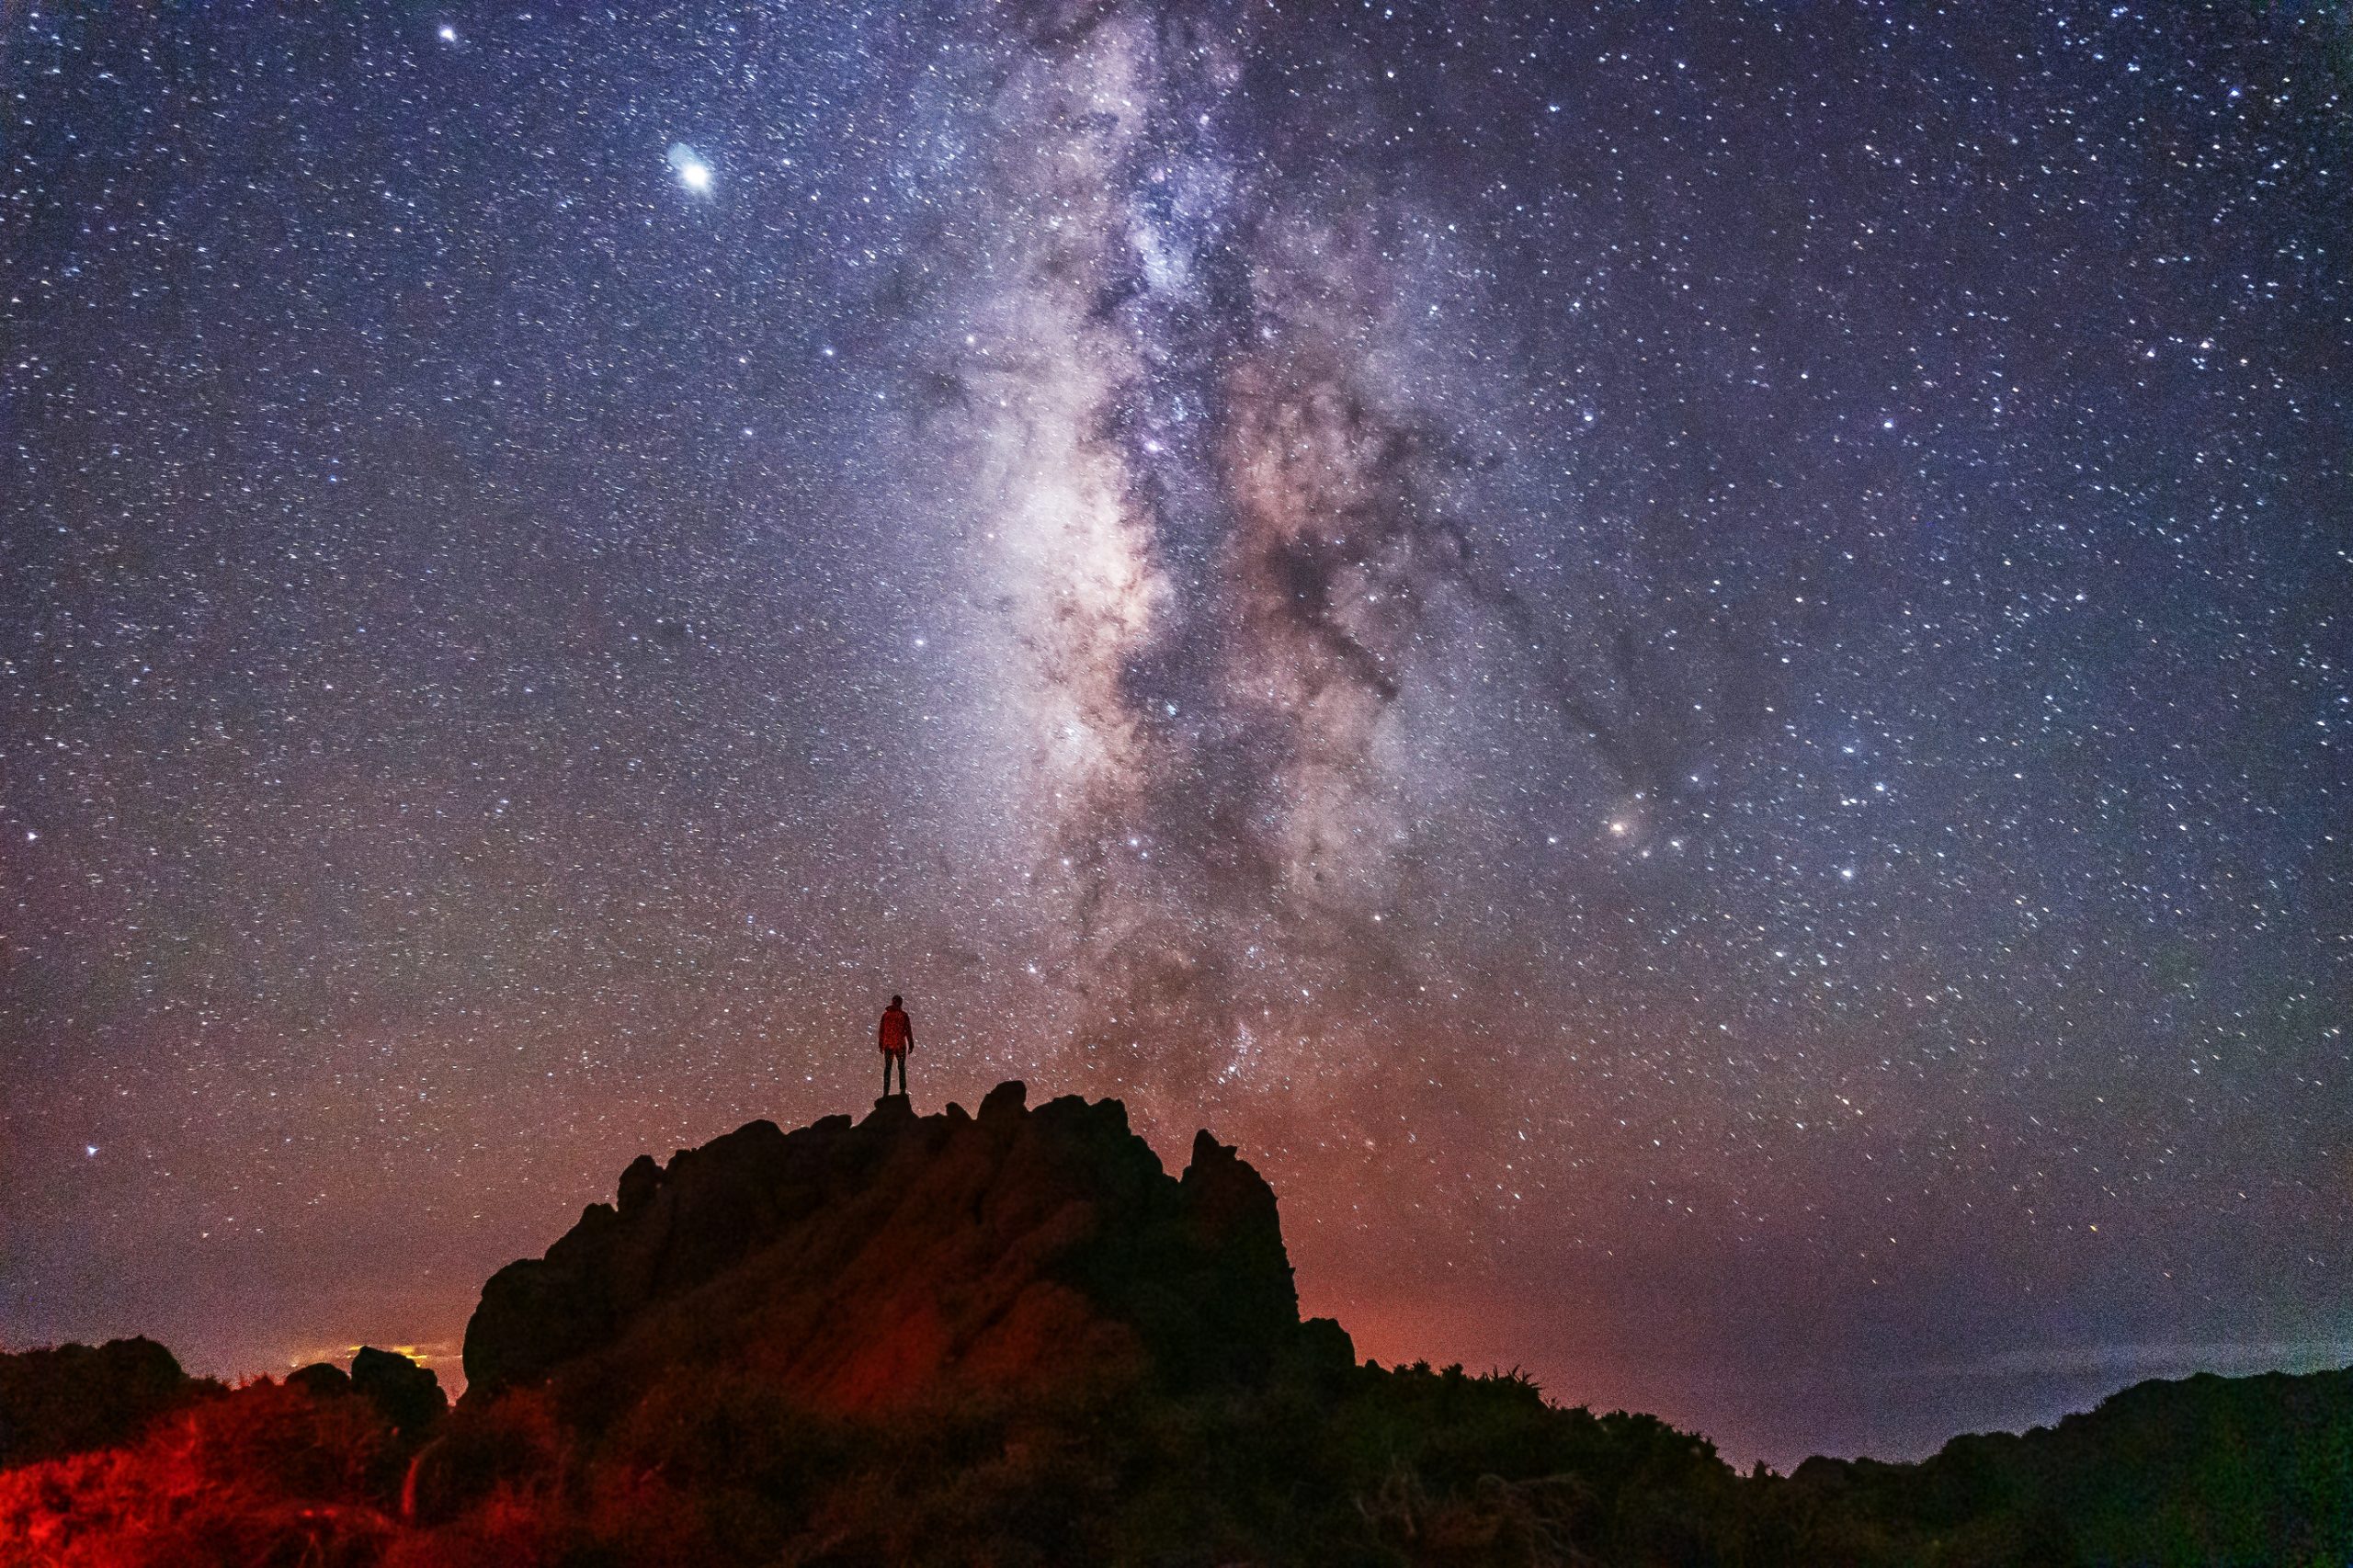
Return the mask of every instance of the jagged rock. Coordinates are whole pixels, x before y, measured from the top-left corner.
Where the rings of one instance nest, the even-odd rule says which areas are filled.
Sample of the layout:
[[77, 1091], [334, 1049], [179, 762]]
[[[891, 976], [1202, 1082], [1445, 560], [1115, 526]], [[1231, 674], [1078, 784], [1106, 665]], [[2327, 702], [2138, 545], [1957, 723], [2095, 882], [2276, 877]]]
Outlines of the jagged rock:
[[659, 1163], [650, 1154], [640, 1154], [623, 1173], [619, 1185], [617, 1199], [620, 1211], [626, 1216], [641, 1209], [660, 1187], [663, 1173]]
[[510, 1264], [491, 1279], [465, 1335], [470, 1403], [553, 1378], [613, 1391], [642, 1383], [684, 1361], [743, 1364], [817, 1407], [848, 1412], [896, 1405], [949, 1387], [1026, 1387], [1096, 1374], [1155, 1377], [1180, 1386], [1259, 1374], [1281, 1358], [1312, 1353], [1347, 1366], [1351, 1355], [1336, 1325], [1303, 1332], [1272, 1190], [1233, 1149], [1202, 1133], [1181, 1181], [1170, 1178], [1117, 1103], [1063, 1096], [1030, 1111], [1017, 1081], [991, 1091], [974, 1119], [959, 1110], [918, 1119], [903, 1096], [886, 1096], [862, 1123], [832, 1117], [790, 1134], [758, 1120], [658, 1166], [642, 1156], [624, 1173], [617, 1206], [593, 1205], [543, 1258]]
[[448, 1398], [440, 1388], [437, 1373], [402, 1355], [365, 1346], [354, 1355], [348, 1377], [352, 1392], [369, 1401], [393, 1427], [404, 1437], [414, 1437], [436, 1424], [448, 1411]]
[[0, 1467], [128, 1442], [156, 1415], [219, 1385], [188, 1377], [166, 1347], [142, 1337], [112, 1340], [96, 1347], [76, 1344], [0, 1356]]

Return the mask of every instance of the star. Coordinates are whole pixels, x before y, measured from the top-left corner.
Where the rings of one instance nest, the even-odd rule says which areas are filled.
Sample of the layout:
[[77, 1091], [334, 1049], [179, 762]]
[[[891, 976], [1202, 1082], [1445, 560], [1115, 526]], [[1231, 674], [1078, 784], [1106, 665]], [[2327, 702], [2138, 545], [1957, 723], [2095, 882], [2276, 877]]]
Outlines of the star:
[[710, 165], [690, 146], [682, 142], [670, 144], [665, 155], [666, 162], [684, 188], [697, 194], [707, 194], [713, 188], [714, 172]]

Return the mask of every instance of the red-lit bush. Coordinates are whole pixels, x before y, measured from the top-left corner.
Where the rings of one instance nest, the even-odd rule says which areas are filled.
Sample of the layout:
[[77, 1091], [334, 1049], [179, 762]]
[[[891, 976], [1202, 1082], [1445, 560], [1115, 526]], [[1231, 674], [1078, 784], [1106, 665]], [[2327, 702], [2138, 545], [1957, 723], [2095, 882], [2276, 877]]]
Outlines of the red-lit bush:
[[51, 1460], [0, 1473], [0, 1564], [54, 1564], [61, 1568], [196, 1568], [226, 1563], [337, 1568], [374, 1562], [395, 1528], [388, 1506], [396, 1494], [402, 1461], [375, 1407], [357, 1399], [322, 1399], [265, 1380], [157, 1423], [134, 1446]]

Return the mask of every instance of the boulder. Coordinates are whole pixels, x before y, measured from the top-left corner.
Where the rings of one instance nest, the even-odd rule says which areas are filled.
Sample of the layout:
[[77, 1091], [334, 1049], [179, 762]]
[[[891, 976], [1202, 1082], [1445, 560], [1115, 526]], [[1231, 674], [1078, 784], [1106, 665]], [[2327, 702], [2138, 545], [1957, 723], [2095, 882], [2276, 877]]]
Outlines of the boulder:
[[301, 1390], [315, 1398], [337, 1398], [349, 1395], [352, 1391], [352, 1380], [345, 1369], [328, 1362], [318, 1362], [304, 1366], [289, 1374], [284, 1381], [288, 1386]]
[[404, 1437], [414, 1437], [431, 1428], [448, 1411], [448, 1400], [434, 1371], [400, 1354], [364, 1346], [354, 1355], [349, 1374], [350, 1391], [372, 1403], [391, 1426]]

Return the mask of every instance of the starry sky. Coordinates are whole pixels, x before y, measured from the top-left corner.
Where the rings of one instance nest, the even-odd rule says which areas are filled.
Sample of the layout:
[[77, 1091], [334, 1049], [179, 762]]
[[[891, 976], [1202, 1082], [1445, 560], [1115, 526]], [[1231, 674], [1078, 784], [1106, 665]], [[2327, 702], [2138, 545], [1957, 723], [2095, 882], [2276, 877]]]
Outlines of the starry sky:
[[148, 1332], [205, 1371], [270, 1370], [367, 1339], [452, 1354], [482, 1278], [552, 1238], [634, 1153], [866, 1106], [881, 1001], [908, 994], [920, 1108], [1020, 1075], [1043, 1094], [1119, 1095], [1166, 1157], [1210, 1125], [1275, 1181], [1307, 1308], [1341, 1316], [1367, 1355], [1528, 1369], [1560, 1401], [1656, 1410], [1746, 1460], [1926, 1452], [1955, 1431], [2043, 1421], [2140, 1377], [2353, 1361], [2353, 777], [2352, 25], [2328, 5], [1460, 5], [1312, 0], [931, 0], [916, 5], [0, 5], [0, 1345]]

